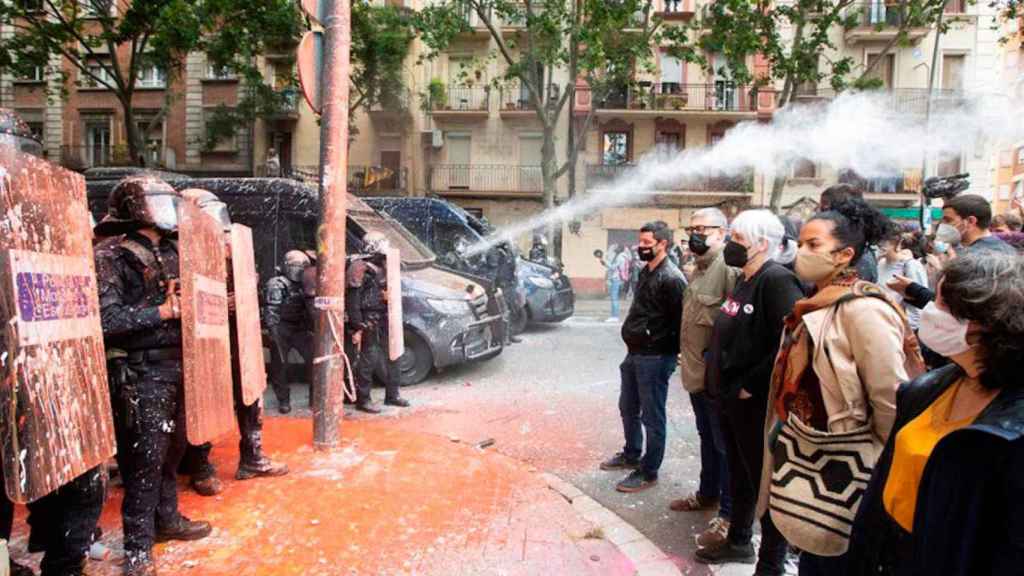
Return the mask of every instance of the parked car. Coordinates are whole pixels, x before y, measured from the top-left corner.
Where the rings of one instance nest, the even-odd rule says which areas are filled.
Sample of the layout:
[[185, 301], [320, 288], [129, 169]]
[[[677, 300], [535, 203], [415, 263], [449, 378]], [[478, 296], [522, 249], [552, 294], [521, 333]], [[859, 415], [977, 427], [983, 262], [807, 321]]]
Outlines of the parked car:
[[[502, 352], [503, 343], [500, 337], [503, 319], [495, 313], [483, 285], [438, 267], [434, 253], [394, 220], [373, 210], [356, 197], [348, 195], [346, 247], [349, 254], [357, 253], [362, 247], [362, 236], [373, 229], [385, 234], [393, 246], [399, 247], [402, 258], [402, 289], [406, 354], [398, 361], [402, 385], [418, 384], [433, 371], [468, 362], [493, 358]], [[286, 251], [293, 249], [315, 249], [319, 204], [318, 191], [299, 181], [274, 178], [223, 178], [201, 179], [179, 178], [168, 182], [177, 189], [196, 187], [211, 191], [227, 204], [232, 220], [254, 229], [256, 265], [262, 282], [275, 275]], [[117, 180], [87, 180], [90, 208], [98, 218], [105, 210], [107, 197]]]
[[363, 199], [371, 206], [390, 215], [435, 252], [448, 267], [470, 270], [475, 274], [502, 283], [500, 262], [509, 256], [514, 264], [513, 281], [504, 280], [506, 289], [515, 290], [522, 313], [513, 317], [513, 331], [520, 331], [528, 322], [547, 323], [560, 322], [574, 315], [575, 295], [569, 279], [554, 266], [526, 260], [520, 257], [517, 249], [509, 243], [499, 243], [486, 252], [475, 256], [465, 256], [465, 249], [482, 241], [494, 231], [487, 223], [467, 212], [458, 205], [438, 198], [424, 197], [376, 197]]

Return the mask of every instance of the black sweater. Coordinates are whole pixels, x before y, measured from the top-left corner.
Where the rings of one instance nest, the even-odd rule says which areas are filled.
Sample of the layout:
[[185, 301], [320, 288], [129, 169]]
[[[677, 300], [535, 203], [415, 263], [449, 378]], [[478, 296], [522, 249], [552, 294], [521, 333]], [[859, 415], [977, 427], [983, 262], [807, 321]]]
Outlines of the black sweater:
[[735, 399], [742, 388], [754, 396], [763, 399], [768, 393], [773, 366], [780, 342], [784, 318], [791, 312], [796, 301], [804, 297], [803, 289], [797, 277], [783, 266], [770, 260], [749, 280], [741, 276], [733, 292], [722, 305], [714, 326], [708, 366], [709, 391], [725, 400]]

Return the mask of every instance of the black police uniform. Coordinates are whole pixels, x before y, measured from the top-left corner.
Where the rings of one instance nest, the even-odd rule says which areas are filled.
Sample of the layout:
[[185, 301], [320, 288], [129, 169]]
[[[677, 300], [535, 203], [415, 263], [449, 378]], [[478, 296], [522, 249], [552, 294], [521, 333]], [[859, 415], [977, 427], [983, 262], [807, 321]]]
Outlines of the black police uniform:
[[28, 504], [29, 515], [27, 521], [31, 528], [28, 549], [30, 553], [45, 552], [40, 565], [42, 576], [81, 576], [89, 548], [93, 542], [106, 495], [107, 473], [104, 466], [100, 465], [89, 470], [68, 483], [40, 499]]
[[[346, 353], [352, 362], [357, 392], [357, 405], [371, 402], [371, 391], [375, 370], [380, 368], [384, 376], [386, 389], [385, 401], [394, 401], [400, 397], [397, 375], [388, 361], [388, 308], [384, 296], [386, 288], [386, 271], [383, 255], [355, 260], [348, 265], [346, 287]], [[362, 330], [361, 348], [356, 348], [350, 339], [353, 333]]]
[[186, 447], [182, 373], [181, 324], [179, 320], [161, 320], [158, 308], [165, 302], [167, 283], [179, 276], [179, 261], [176, 243], [163, 237], [156, 246], [146, 236], [130, 233], [115, 246], [96, 250], [96, 264], [102, 325], [107, 349], [113, 413], [118, 449], [117, 457], [125, 489], [122, 511], [125, 551], [129, 554], [150, 552], [158, 529], [175, 527], [183, 520], [178, 510], [176, 470]]
[[267, 280], [262, 316], [263, 326], [269, 331], [272, 341], [270, 379], [280, 405], [290, 405], [290, 388], [287, 374], [288, 364], [287, 358], [290, 350], [296, 349], [306, 362], [306, 379], [311, 381], [310, 372], [312, 357], [312, 334], [311, 321], [307, 311], [305, 295], [301, 281], [294, 281], [282, 275]]

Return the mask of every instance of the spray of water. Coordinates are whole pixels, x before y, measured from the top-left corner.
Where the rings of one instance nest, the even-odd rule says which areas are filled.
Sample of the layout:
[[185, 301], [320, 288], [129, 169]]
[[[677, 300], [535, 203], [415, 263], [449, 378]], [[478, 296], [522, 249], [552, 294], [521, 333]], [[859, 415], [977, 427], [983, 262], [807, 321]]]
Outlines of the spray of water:
[[468, 249], [470, 255], [482, 253], [499, 243], [512, 240], [546, 226], [579, 218], [600, 209], [642, 203], [658, 190], [683, 189], [680, 184], [710, 175], [722, 177], [741, 175], [753, 171], [770, 175], [800, 158], [837, 170], [850, 169], [865, 178], [902, 176], [903, 168], [919, 166], [925, 153], [930, 157], [959, 154], [968, 146], [982, 146], [986, 143], [1017, 140], [1024, 136], [1024, 127], [1010, 100], [1003, 95], [975, 94], [953, 101], [949, 99], [933, 100], [930, 123], [924, 121], [924, 101], [914, 102], [910, 112], [901, 109], [891, 96], [867, 93], [844, 93], [828, 103], [788, 107], [774, 115], [772, 123], [748, 122], [739, 124], [713, 147], [685, 150], [671, 155], [658, 150], [648, 154], [614, 181], [534, 217], [506, 227]]

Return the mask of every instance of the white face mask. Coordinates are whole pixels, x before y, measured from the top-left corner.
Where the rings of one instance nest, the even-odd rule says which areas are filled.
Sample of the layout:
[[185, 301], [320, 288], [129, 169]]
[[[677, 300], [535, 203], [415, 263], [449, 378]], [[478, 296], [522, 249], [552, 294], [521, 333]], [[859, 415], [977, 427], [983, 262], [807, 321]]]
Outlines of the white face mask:
[[921, 342], [936, 353], [948, 358], [968, 351], [972, 347], [967, 342], [966, 337], [968, 326], [968, 321], [958, 319], [948, 312], [937, 307], [934, 302], [930, 302], [921, 312], [920, 319], [919, 337]]
[[941, 223], [936, 231], [936, 239], [950, 245], [956, 245], [960, 243], [962, 239], [962, 235], [958, 228], [946, 223]]

